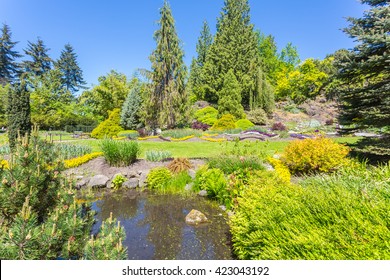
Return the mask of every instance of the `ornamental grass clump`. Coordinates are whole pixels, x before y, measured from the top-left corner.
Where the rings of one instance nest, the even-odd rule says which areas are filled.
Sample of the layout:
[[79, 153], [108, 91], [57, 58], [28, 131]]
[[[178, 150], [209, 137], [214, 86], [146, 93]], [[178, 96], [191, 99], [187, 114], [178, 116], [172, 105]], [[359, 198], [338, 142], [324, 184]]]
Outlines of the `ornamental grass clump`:
[[110, 139], [105, 139], [100, 142], [100, 147], [106, 160], [110, 166], [116, 166], [118, 167], [123, 166], [127, 166], [135, 162], [140, 153], [140, 147], [137, 141], [118, 141]]
[[146, 160], [154, 162], [161, 161], [168, 158], [172, 158], [172, 152], [164, 150], [148, 150], [150, 151], [146, 151], [145, 154]]
[[168, 166], [168, 168], [172, 173], [177, 174], [181, 173], [181, 172], [185, 171], [187, 172], [192, 166], [191, 162], [186, 158], [175, 158]]
[[347, 159], [350, 149], [344, 145], [339, 144], [328, 138], [320, 137], [320, 138], [297, 140], [292, 142], [287, 146], [281, 159], [284, 165], [286, 165], [293, 174], [326, 173], [332, 172], [348, 164], [349, 160]]
[[62, 144], [56, 144], [55, 147], [58, 151], [59, 154], [61, 158], [66, 160], [79, 157], [92, 153], [92, 148], [89, 146], [83, 145], [79, 145], [64, 143], [60, 143]]

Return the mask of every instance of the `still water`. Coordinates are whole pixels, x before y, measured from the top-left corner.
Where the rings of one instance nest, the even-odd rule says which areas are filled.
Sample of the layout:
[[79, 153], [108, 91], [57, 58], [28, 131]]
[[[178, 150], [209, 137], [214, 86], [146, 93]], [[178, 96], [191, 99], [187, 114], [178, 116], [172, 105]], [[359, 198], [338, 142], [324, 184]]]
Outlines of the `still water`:
[[[178, 195], [167, 195], [147, 194], [135, 191], [126, 191], [106, 194], [92, 205], [93, 209], [98, 212], [95, 218], [97, 222], [93, 228], [93, 234], [97, 233], [103, 220], [108, 219], [111, 211], [114, 217], [120, 220], [126, 231], [126, 239], [123, 244], [128, 247], [128, 259], [133, 260], [189, 260], [217, 260], [232, 259], [229, 231], [226, 214], [214, 203], [202, 197], [185, 197]], [[197, 227], [186, 225], [185, 216], [193, 209], [199, 210], [206, 215], [210, 223]]]

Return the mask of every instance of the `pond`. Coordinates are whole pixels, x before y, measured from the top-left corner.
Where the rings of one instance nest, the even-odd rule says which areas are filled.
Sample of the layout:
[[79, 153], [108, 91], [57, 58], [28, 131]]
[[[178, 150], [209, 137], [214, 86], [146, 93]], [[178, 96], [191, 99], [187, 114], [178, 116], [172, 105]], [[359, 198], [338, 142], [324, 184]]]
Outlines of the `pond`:
[[[124, 191], [104, 195], [92, 204], [92, 209], [97, 211], [96, 222], [92, 230], [94, 235], [98, 232], [102, 221], [108, 218], [111, 211], [114, 217], [121, 221], [121, 225], [126, 229], [126, 239], [123, 244], [128, 247], [128, 259], [133, 260], [219, 260], [232, 259], [229, 230], [226, 213], [213, 202], [205, 198], [195, 196], [185, 197], [178, 195], [165, 195], [146, 193], [135, 191]], [[187, 225], [184, 218], [193, 209], [199, 210], [206, 215], [210, 223], [196, 227]]]

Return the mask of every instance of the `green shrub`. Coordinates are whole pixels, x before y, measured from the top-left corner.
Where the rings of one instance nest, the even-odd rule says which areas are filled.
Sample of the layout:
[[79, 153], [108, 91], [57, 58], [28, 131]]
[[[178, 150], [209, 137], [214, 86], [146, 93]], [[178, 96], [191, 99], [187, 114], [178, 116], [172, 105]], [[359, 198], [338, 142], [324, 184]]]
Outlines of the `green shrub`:
[[183, 193], [184, 191], [185, 186], [191, 182], [193, 180], [187, 172], [181, 172], [179, 173], [174, 175], [170, 180], [165, 187], [161, 192], [164, 193], [170, 193], [172, 194]]
[[253, 170], [261, 170], [265, 168], [261, 159], [255, 156], [240, 156], [224, 155], [209, 159], [208, 166], [211, 168], [217, 168], [221, 170], [226, 174], [231, 174], [236, 171], [248, 169]]
[[119, 174], [118, 175], [117, 174], [113, 180], [112, 179], [111, 185], [114, 190], [118, 190], [122, 187], [123, 183], [127, 180], [126, 179], [123, 175]]
[[195, 112], [195, 119], [203, 123], [211, 126], [217, 121], [218, 115], [218, 110], [210, 106], [207, 106], [207, 107], [200, 109]]
[[236, 127], [241, 129], [246, 130], [250, 128], [254, 127], [254, 125], [250, 120], [246, 119], [241, 119], [239, 120], [235, 123]]
[[390, 210], [390, 169], [388, 165], [380, 168], [353, 167], [343, 169], [339, 172], [333, 174], [307, 178], [303, 181], [301, 186], [286, 184], [270, 171], [267, 175], [260, 176], [247, 188], [243, 191], [242, 197], [238, 199], [239, 206], [231, 220], [231, 228], [233, 245], [236, 255], [241, 259], [304, 260], [360, 260], [382, 259], [386, 260], [390, 258], [390, 231], [388, 214]]
[[331, 172], [336, 170], [349, 162], [346, 157], [348, 154], [350, 149], [342, 144], [339, 144], [330, 139], [321, 137], [321, 138], [298, 140], [289, 143], [289, 145], [285, 148], [284, 153], [281, 159], [283, 163], [289, 168], [292, 173], [297, 174], [301, 174], [321, 172]]
[[218, 169], [214, 168], [212, 169], [208, 169], [205, 171], [198, 171], [199, 173], [198, 177], [196, 180], [196, 185], [195, 189], [206, 190], [209, 197], [215, 199], [220, 203], [230, 208], [231, 200], [227, 188], [227, 181], [222, 171]]
[[133, 130], [123, 130], [125, 131], [121, 131], [116, 135], [119, 137], [126, 137], [130, 139], [137, 139], [135, 138], [139, 137], [139, 133], [137, 131]]
[[235, 120], [234, 116], [230, 114], [225, 114], [227, 115], [224, 115], [214, 123], [214, 124], [211, 128], [211, 130], [222, 130], [235, 129], [236, 127]]
[[33, 130], [30, 138], [25, 137], [18, 141], [8, 169], [0, 168], [0, 219], [1, 223], [0, 240], [0, 259], [23, 259], [27, 260], [58, 259], [93, 259], [102, 258], [123, 259], [127, 257], [126, 249], [121, 245], [125, 237], [124, 229], [118, 225], [115, 220], [108, 221], [112, 227], [103, 229], [96, 236], [89, 240], [93, 222], [93, 214], [90, 210], [92, 205], [81, 205], [76, 203], [75, 194], [71, 182], [67, 182], [61, 173], [63, 165], [53, 144], [48, 143], [40, 139], [37, 131]]
[[109, 165], [114, 166], [127, 166], [135, 162], [140, 153], [140, 148], [138, 142], [134, 141], [118, 141], [110, 139], [103, 139], [99, 144], [105, 158]]
[[113, 137], [117, 136], [118, 133], [124, 130], [119, 124], [120, 122], [120, 109], [115, 109], [109, 113], [109, 118], [104, 121], [97, 126], [91, 133], [91, 137], [99, 139], [102, 139], [106, 137]]
[[266, 125], [268, 120], [267, 115], [267, 114], [263, 109], [259, 108], [251, 111], [247, 114], [247, 119], [251, 121], [253, 123], [257, 125]]
[[176, 158], [168, 165], [168, 169], [173, 173], [176, 174], [180, 173], [184, 171], [186, 172], [193, 166], [187, 158]]
[[147, 185], [150, 189], [154, 189], [162, 191], [162, 190], [168, 186], [168, 184], [172, 178], [172, 174], [170, 170], [168, 168], [164, 167], [158, 167], [153, 169], [148, 173], [147, 178]]
[[165, 159], [173, 157], [172, 156], [172, 152], [168, 151], [148, 150], [150, 151], [146, 151], [145, 156], [146, 156], [146, 160], [154, 162], [161, 161]]

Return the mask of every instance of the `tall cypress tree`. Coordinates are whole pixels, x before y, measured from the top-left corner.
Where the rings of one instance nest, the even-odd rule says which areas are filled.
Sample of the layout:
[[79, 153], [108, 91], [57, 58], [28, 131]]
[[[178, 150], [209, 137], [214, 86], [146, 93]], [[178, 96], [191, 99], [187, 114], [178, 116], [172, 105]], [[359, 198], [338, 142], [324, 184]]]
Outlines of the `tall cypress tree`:
[[190, 75], [188, 83], [189, 88], [192, 95], [196, 97], [196, 99], [203, 99], [203, 95], [202, 86], [204, 82], [202, 79], [201, 73], [204, 65], [206, 61], [207, 54], [211, 45], [213, 40], [208, 23], [204, 21], [200, 36], [197, 43], [196, 48], [197, 54], [197, 58], [193, 58], [191, 65], [190, 71]]
[[12, 41], [11, 38], [12, 34], [8, 25], [3, 24], [1, 37], [0, 38], [0, 84], [4, 85], [8, 83], [13, 83], [17, 78], [20, 72], [19, 65], [15, 60], [22, 56], [18, 52], [13, 49], [17, 43]]
[[24, 50], [26, 55], [30, 56], [32, 60], [27, 60], [23, 62], [23, 67], [25, 71], [33, 74], [39, 76], [51, 70], [52, 64], [52, 59], [49, 57], [48, 52], [50, 49], [46, 48], [44, 43], [39, 37], [36, 43], [32, 43], [28, 41], [28, 46], [26, 50]]
[[154, 36], [157, 46], [151, 55], [150, 60], [152, 64], [150, 97], [148, 98], [146, 108], [147, 112], [146, 123], [154, 129], [159, 125], [163, 127], [171, 128], [185, 123], [188, 111], [188, 98], [185, 89], [185, 79], [187, 74], [187, 70], [183, 60], [184, 55], [181, 44], [176, 32], [175, 25], [171, 10], [166, 0], [160, 12], [161, 17], [159, 21], [160, 28], [155, 32]]
[[380, 130], [384, 136], [380, 139], [362, 142], [359, 149], [374, 155], [385, 155], [386, 159], [390, 159], [390, 69], [389, 65], [390, 55], [390, 49], [389, 45], [390, 37], [390, 25], [388, 24], [390, 16], [389, 0], [362, 0], [361, 2], [370, 6], [370, 10], [366, 11], [362, 18], [347, 18], [351, 25], [343, 31], [359, 43], [350, 51], [344, 54], [337, 62], [339, 70], [338, 78], [346, 84], [339, 89], [341, 105], [340, 124], [351, 126], [354, 130], [365, 128], [372, 128]]
[[76, 92], [80, 89], [83, 88], [86, 83], [83, 78], [83, 73], [77, 62], [77, 56], [73, 48], [70, 44], [66, 44], [64, 49], [61, 53], [59, 60], [55, 64], [58, 69], [62, 72], [63, 76], [62, 78], [64, 87], [68, 90], [74, 94]]
[[27, 88], [26, 82], [25, 82], [23, 77], [20, 82], [13, 85], [10, 89], [8, 93], [7, 115], [8, 121], [8, 134], [9, 142], [11, 149], [14, 149], [16, 145], [18, 135], [23, 136], [26, 134], [30, 134], [31, 130], [30, 98], [30, 94]]
[[229, 114], [233, 115], [237, 119], [241, 119], [244, 115], [244, 110], [241, 104], [241, 88], [234, 74], [232, 69], [227, 72], [224, 79], [223, 87], [219, 93], [220, 97], [218, 101], [218, 109], [220, 116], [225, 114]]
[[256, 78], [258, 70], [260, 66], [260, 58], [256, 33], [254, 31], [253, 26], [250, 22], [250, 8], [247, 0], [225, 0], [223, 9], [217, 23], [217, 32], [214, 41], [209, 50], [204, 67], [203, 76], [205, 83], [204, 87], [205, 99], [212, 102], [218, 102], [218, 94], [223, 86], [224, 78], [227, 72], [232, 69], [237, 79], [241, 86], [242, 104], [246, 107], [251, 107], [253, 98], [258, 94]]

